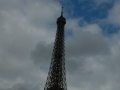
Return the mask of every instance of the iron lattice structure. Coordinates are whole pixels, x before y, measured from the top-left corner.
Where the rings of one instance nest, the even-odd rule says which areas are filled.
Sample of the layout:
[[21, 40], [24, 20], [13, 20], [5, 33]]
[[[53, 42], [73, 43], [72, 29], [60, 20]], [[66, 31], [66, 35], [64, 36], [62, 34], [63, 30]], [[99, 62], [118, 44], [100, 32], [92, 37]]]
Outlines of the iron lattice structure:
[[67, 90], [66, 80], [66, 76], [65, 63], [65, 54], [64, 39], [64, 27], [66, 23], [66, 19], [63, 17], [63, 13], [62, 11], [61, 15], [57, 20], [57, 29], [56, 36], [54, 44], [54, 47], [52, 55], [51, 64], [49, 70], [47, 79], [44, 90]]

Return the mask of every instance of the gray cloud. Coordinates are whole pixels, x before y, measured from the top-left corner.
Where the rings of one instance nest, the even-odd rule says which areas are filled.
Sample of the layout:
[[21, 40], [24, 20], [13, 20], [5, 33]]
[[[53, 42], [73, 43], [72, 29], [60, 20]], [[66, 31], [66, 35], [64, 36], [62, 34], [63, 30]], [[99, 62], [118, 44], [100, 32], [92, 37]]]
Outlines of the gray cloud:
[[41, 43], [38, 44], [35, 49], [31, 54], [31, 57], [35, 62], [36, 63], [40, 64], [41, 62], [45, 63], [49, 61], [50, 61], [51, 56], [52, 54], [51, 55], [52, 51], [52, 45], [51, 44], [47, 45], [46, 44], [41, 42]]
[[[5, 0], [1, 0], [0, 3], [0, 90], [38, 90], [43, 89], [45, 82], [50, 62], [54, 39], [56, 26], [56, 19], [59, 14], [60, 6], [56, 1], [52, 0], [51, 2], [48, 0]], [[119, 80], [120, 72], [119, 67], [120, 62], [119, 60], [120, 56], [119, 54], [120, 50], [119, 45], [119, 38], [120, 34], [119, 33], [113, 37], [109, 38], [103, 36], [101, 32], [101, 28], [96, 24], [86, 24], [81, 27], [78, 23], [79, 21], [73, 19], [71, 20], [67, 20], [66, 30], [72, 30], [73, 36], [66, 39], [66, 61], [67, 73], [68, 89], [71, 90], [97, 90], [113, 90], [113, 89], [117, 90], [120, 88], [119, 83], [120, 85], [120, 78]]]
[[[31, 52], [35, 47], [38, 42], [44, 42], [49, 43], [51, 42], [53, 38], [54, 30], [52, 31], [53, 28], [52, 27], [44, 27], [47, 26], [51, 23], [53, 23], [53, 21], [51, 17], [54, 17], [55, 13], [57, 14], [58, 13], [51, 8], [56, 7], [55, 5], [55, 3], [47, 3], [45, 0], [44, 2], [42, 1], [38, 2], [37, 0], [35, 2], [28, 0], [26, 0], [26, 2], [19, 0], [11, 0], [7, 2], [3, 0], [1, 0], [0, 3], [0, 20], [1, 18], [0, 25], [0, 90], [18, 90], [22, 89], [27, 90], [31, 88], [31, 90], [37, 90], [40, 88], [42, 88], [45, 82], [46, 76], [47, 76], [43, 70], [35, 65], [31, 59], [30, 57], [31, 53]], [[47, 12], [51, 15], [49, 20], [46, 18], [47, 19], [44, 18], [44, 21], [48, 22], [48, 20], [50, 22], [45, 24], [47, 25], [41, 26], [43, 19], [40, 23], [39, 21], [40, 27], [36, 27], [33, 23], [35, 23], [33, 19], [35, 19], [39, 17], [33, 16], [36, 14], [40, 17], [39, 18], [42, 18], [45, 16], [40, 14], [46, 12], [47, 15], [47, 13]], [[45, 6], [46, 3], [49, 6], [45, 8], [47, 10], [40, 10], [41, 13], [37, 13], [40, 7], [41, 8], [43, 7], [41, 6]], [[36, 4], [38, 4], [38, 7], [36, 7]], [[58, 9], [54, 9], [57, 10], [59, 10], [59, 6]], [[36, 13], [35, 14], [32, 15], [32, 13]], [[31, 9], [30, 6], [30, 5], [32, 5]], [[33, 89], [32, 88], [32, 86], [34, 86]], [[55, 6], [50, 6], [53, 5]], [[37, 10], [36, 12], [34, 11]], [[52, 38], [47, 38], [50, 37]], [[39, 87], [38, 86], [39, 83]]]
[[74, 36], [73, 38], [67, 41], [67, 46], [66, 46], [68, 54], [69, 54], [69, 58], [71, 56], [82, 56], [86, 55], [84, 56], [89, 55], [87, 56], [91, 55], [89, 56], [94, 55], [100, 55], [109, 54], [110, 47], [108, 41], [102, 34], [101, 29], [97, 24], [85, 25], [85, 27], [80, 27], [78, 26], [76, 21], [73, 23], [76, 25], [71, 25], [72, 23], [71, 21], [69, 24], [72, 26], [68, 27], [69, 30], [69, 28], [73, 30], [71, 31], [75, 34], [72, 36]]

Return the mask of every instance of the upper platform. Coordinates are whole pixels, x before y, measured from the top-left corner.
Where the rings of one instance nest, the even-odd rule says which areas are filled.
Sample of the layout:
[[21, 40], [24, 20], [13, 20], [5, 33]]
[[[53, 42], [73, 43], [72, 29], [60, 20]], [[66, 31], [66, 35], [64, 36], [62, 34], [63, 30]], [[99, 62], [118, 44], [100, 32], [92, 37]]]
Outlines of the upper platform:
[[57, 24], [61, 24], [65, 25], [66, 24], [66, 20], [63, 16], [62, 14], [57, 20]]
[[62, 24], [65, 25], [66, 24], [66, 20], [64, 16], [63, 15], [63, 7], [62, 5], [61, 15], [57, 20], [57, 24], [61, 24], [60, 25]]

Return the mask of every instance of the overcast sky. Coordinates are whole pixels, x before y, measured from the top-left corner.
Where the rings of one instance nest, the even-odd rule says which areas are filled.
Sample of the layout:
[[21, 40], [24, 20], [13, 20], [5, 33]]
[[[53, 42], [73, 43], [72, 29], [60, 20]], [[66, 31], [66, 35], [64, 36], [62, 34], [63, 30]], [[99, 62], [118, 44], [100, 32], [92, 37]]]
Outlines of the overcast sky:
[[[66, 38], [65, 36], [66, 61], [67, 81], [67, 86], [68, 90], [120, 90], [120, 0], [63, 0], [64, 10], [64, 15], [68, 21], [65, 27]], [[48, 72], [50, 64], [53, 46], [56, 30], [56, 19], [60, 16], [61, 8], [61, 2], [58, 0], [0, 0], [0, 90], [43, 90]]]

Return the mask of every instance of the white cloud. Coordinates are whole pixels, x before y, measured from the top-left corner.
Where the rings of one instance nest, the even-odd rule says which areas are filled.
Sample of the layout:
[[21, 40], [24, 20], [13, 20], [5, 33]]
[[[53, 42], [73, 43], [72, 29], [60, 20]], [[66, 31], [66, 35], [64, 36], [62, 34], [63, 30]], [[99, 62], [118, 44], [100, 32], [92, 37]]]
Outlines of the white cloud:
[[120, 25], [120, 9], [119, 11], [120, 7], [120, 1], [116, 1], [113, 7], [109, 12], [109, 14], [107, 20], [108, 22], [116, 25]]
[[[57, 14], [57, 9], [59, 12], [59, 7], [57, 7], [56, 3], [49, 3], [45, 1], [41, 1], [39, 2], [36, 0], [35, 2], [28, 0], [26, 0], [26, 2], [19, 0], [12, 0], [9, 2], [7, 2], [3, 0], [0, 1], [1, 6], [0, 11], [0, 17], [2, 21], [0, 21], [0, 68], [0, 90], [2, 89], [5, 90], [20, 90], [21, 88], [26, 90], [26, 89], [32, 88], [34, 85], [34, 90], [38, 90], [38, 83], [40, 88], [45, 83], [46, 76], [47, 76], [43, 70], [35, 65], [31, 59], [30, 55], [31, 55], [32, 50], [36, 47], [36, 44], [40, 42], [42, 43], [43, 41], [46, 45], [47, 44], [52, 42], [54, 37], [54, 33], [55, 33], [53, 28], [54, 25], [52, 25], [54, 22], [54, 17], [56, 17], [58, 13]], [[35, 24], [38, 18], [40, 18], [39, 27]], [[48, 27], [50, 23], [52, 26], [52, 27]], [[43, 5], [45, 9], [42, 9]], [[48, 5], [47, 6], [47, 7], [44, 6]], [[41, 14], [42, 12], [43, 14], [43, 15]], [[36, 5], [37, 3], [37, 7]], [[43, 21], [42, 19], [43, 17]]]
[[[60, 12], [60, 8], [59, 4], [55, 1], [50, 2], [49, 0], [10, 0], [4, 1], [6, 0], [1, 0], [0, 3], [0, 90], [36, 90], [43, 89], [45, 82], [48, 70], [52, 49], [55, 33], [56, 27], [56, 19]], [[119, 68], [120, 68], [119, 64], [120, 64], [119, 60], [120, 56], [119, 53], [120, 49], [119, 47], [120, 43], [119, 38], [119, 34], [109, 39], [103, 36], [101, 32], [101, 28], [96, 24], [87, 24], [86, 22], [84, 26], [79, 26], [79, 20], [73, 19], [67, 21], [66, 29], [70, 30], [73, 34], [72, 38], [67, 38], [66, 43], [66, 55], [67, 73], [68, 89], [73, 90], [71, 89], [80, 90], [109, 90], [114, 90], [112, 89], [118, 90], [120, 87], [119, 85], [120, 83], [119, 75], [120, 77]], [[35, 55], [34, 60], [31, 60], [31, 53]]]
[[[72, 39], [71, 37], [71, 39], [66, 42], [68, 42], [66, 48], [67, 46], [68, 51], [66, 52], [68, 56], [70, 61], [68, 61], [67, 60], [68, 73], [69, 73], [67, 78], [68, 80], [68, 84], [72, 86], [70, 87], [74, 87], [77, 89], [88, 90], [97, 90], [95, 89], [104, 90], [113, 90], [114, 88], [117, 90], [119, 89], [119, 85], [115, 83], [120, 83], [119, 76], [120, 74], [118, 69], [120, 68], [119, 65], [120, 64], [119, 59], [120, 58], [119, 55], [120, 48], [119, 47], [119, 34], [118, 34], [111, 38], [107, 38], [101, 34], [101, 28], [96, 24], [89, 24], [82, 27], [79, 26], [77, 20], [74, 20], [69, 23], [70, 27], [68, 27], [69, 29], [71, 28], [74, 34]], [[69, 89], [73, 90], [70, 88], [69, 88]], [[66, 59], [68, 60], [68, 58]], [[72, 64], [72, 68], [71, 66]], [[70, 74], [71, 73], [73, 74]]]
[[119, 12], [120, 5], [118, 4], [117, 3], [111, 11], [110, 10], [110, 14], [109, 18], [111, 22], [115, 24], [119, 24], [120, 22], [120, 10]]
[[85, 26], [81, 27], [77, 24], [77, 21], [73, 21], [67, 24], [70, 24], [70, 28], [69, 26], [68, 29], [71, 29], [74, 34], [73, 33], [73, 38], [70, 40], [66, 42], [68, 42], [66, 47], [68, 51], [69, 56], [82, 56], [86, 55], [84, 56], [88, 55], [89, 56], [90, 54], [90, 57], [93, 53], [93, 55], [102, 54], [104, 55], [105, 53], [108, 54], [109, 52], [109, 47], [107, 39], [103, 36], [101, 31], [102, 31], [100, 27], [96, 24], [88, 24], [88, 25], [86, 24]]

